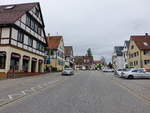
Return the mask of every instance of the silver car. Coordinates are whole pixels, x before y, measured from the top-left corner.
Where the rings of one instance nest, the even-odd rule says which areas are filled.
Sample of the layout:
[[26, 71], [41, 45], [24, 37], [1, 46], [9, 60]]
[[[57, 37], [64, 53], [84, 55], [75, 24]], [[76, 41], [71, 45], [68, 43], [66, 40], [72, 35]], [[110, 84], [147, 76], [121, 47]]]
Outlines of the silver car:
[[62, 71], [62, 75], [74, 75], [74, 70], [71, 68], [66, 68]]
[[124, 78], [132, 79], [135, 78], [150, 78], [150, 72], [145, 72], [147, 71], [143, 68], [136, 68], [138, 69], [134, 68], [133, 69], [129, 70], [131, 71], [123, 72], [121, 76]]

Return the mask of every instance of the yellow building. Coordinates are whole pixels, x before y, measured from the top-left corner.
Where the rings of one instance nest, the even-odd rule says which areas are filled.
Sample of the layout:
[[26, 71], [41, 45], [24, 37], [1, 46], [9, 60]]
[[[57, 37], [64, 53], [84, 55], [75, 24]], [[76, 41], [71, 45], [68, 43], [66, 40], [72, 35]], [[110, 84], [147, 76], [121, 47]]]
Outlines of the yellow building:
[[129, 56], [128, 63], [130, 68], [144, 68], [148, 70], [150, 70], [150, 36], [146, 33], [145, 35], [141, 36], [131, 36], [130, 41], [128, 52]]
[[47, 51], [47, 56], [45, 65], [45, 69], [48, 71], [52, 70], [53, 71], [57, 71], [55, 70], [59, 71], [62, 71], [64, 68], [64, 60], [65, 62], [64, 57], [64, 45], [63, 36], [51, 36], [47, 37], [48, 46]]

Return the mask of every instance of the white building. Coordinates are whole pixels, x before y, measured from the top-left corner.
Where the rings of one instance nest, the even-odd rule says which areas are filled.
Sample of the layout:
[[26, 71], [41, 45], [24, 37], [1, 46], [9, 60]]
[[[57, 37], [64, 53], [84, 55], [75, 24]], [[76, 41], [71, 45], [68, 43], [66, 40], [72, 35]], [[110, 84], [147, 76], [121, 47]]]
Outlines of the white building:
[[128, 51], [129, 45], [129, 41], [126, 40], [124, 43], [124, 47], [122, 53], [123, 51], [124, 63], [124, 68], [130, 67], [128, 65]]
[[73, 51], [73, 47], [71, 46], [65, 46], [64, 48], [65, 52], [64, 50], [65, 60], [65, 66], [69, 67], [74, 68], [74, 60]]
[[112, 62], [113, 66], [115, 69], [124, 68], [125, 61], [124, 60], [123, 52], [122, 52], [124, 47], [122, 46], [115, 46], [114, 49], [112, 57]]
[[44, 58], [45, 54], [44, 53], [44, 49], [47, 45], [46, 37], [45, 35], [44, 24], [42, 15], [39, 3], [24, 3], [26, 4], [22, 4], [4, 5], [0, 6], [0, 68], [1, 76], [6, 76], [7, 72], [11, 72], [12, 70], [16, 72], [43, 72], [44, 68]]

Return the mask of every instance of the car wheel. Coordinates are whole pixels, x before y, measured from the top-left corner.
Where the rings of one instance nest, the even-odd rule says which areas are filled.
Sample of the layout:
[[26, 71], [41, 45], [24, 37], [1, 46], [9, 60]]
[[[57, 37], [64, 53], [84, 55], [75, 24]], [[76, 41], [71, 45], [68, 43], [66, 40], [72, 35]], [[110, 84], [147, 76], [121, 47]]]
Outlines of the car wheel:
[[128, 78], [129, 79], [133, 79], [135, 77], [133, 75], [129, 75]]

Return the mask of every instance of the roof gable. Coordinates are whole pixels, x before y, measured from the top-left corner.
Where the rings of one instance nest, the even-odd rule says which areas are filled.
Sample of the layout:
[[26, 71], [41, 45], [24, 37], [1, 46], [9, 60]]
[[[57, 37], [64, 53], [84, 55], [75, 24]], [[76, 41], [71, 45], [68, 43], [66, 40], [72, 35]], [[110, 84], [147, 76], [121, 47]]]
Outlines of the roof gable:
[[[35, 2], [37, 3], [31, 3], [17, 4], [5, 5], [1, 5], [0, 8], [0, 24], [12, 24], [16, 22], [22, 15], [23, 17], [23, 13], [24, 14], [28, 11], [32, 9], [32, 8], [38, 4], [40, 3]], [[7, 10], [7, 7], [10, 7], [13, 6], [15, 7], [9, 8]]]
[[64, 48], [64, 52], [65, 56], [73, 56], [73, 47], [71, 46], [65, 46]]
[[63, 37], [61, 36], [49, 36], [48, 38], [47, 36], [48, 48], [49, 49], [58, 49], [58, 48], [60, 44], [62, 38], [63, 40]]
[[145, 50], [150, 49], [150, 36], [148, 35], [143, 36], [145, 35], [141, 36], [131, 36], [131, 38], [130, 39], [134, 41], [137, 47], [141, 50]]

